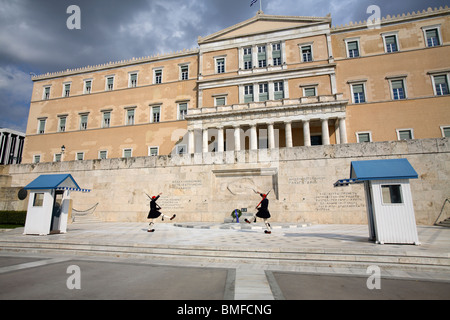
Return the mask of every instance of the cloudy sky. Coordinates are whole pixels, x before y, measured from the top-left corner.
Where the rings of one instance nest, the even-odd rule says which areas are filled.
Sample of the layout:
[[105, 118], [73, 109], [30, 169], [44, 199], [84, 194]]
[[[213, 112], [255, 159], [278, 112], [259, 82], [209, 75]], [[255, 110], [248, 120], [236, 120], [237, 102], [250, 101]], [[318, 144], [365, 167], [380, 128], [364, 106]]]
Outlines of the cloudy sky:
[[[0, 0], [0, 126], [25, 132], [32, 89], [30, 73], [39, 74], [127, 59], [197, 47], [197, 37], [210, 34], [255, 16], [260, 4], [250, 7], [251, 0], [71, 0]], [[365, 12], [370, 5], [379, 5], [382, 16], [404, 13], [435, 7], [450, 5], [450, 0], [261, 0], [264, 13], [276, 15], [315, 16], [324, 16], [331, 12], [334, 26], [354, 21], [366, 20], [370, 15]], [[81, 10], [81, 30], [68, 30], [67, 21], [71, 14], [65, 13], [70, 5], [77, 5]]]

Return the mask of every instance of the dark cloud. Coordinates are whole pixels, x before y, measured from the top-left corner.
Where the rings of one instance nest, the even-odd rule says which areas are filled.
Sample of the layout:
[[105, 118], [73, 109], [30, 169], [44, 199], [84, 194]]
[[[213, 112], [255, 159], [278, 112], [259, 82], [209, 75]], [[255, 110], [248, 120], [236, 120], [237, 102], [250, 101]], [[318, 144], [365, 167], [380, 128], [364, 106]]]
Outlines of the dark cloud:
[[[0, 0], [0, 126], [18, 129], [25, 131], [32, 86], [29, 76], [30, 72], [38, 74], [150, 55], [197, 47], [197, 37], [213, 33], [250, 18], [256, 14], [260, 4], [250, 7], [250, 0], [77, 0]], [[374, 4], [380, 7], [382, 16], [404, 13], [445, 5], [446, 0], [413, 0], [407, 1], [365, 0], [263, 0], [263, 9], [266, 14], [305, 16], [324, 16], [331, 12], [334, 26], [352, 21], [366, 20], [369, 16], [366, 12], [368, 6]], [[65, 12], [70, 5], [78, 5], [81, 10], [81, 30], [69, 30], [66, 26], [66, 22], [70, 15]]]

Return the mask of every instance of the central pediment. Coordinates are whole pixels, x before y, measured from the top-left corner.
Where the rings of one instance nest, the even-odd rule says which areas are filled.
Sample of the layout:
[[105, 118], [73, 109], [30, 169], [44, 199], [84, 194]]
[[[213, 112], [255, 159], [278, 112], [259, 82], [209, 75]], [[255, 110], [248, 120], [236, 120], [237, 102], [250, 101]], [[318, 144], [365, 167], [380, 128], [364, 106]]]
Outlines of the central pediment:
[[259, 12], [255, 17], [205, 37], [199, 37], [198, 42], [200, 44], [236, 38], [284, 30], [300, 28], [314, 24], [327, 23], [331, 23], [331, 16], [323, 17], [312, 17], [290, 16], [284, 16], [266, 15]]

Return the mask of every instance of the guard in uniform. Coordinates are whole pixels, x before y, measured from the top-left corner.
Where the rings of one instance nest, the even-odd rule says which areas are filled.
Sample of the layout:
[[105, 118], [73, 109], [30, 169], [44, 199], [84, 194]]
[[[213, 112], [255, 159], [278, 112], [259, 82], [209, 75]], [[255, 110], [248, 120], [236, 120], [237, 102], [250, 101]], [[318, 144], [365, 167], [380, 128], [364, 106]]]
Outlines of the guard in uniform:
[[147, 218], [152, 220], [150, 221], [148, 232], [153, 232], [156, 230], [153, 228], [154, 224], [154, 220], [162, 216], [162, 220], [163, 222], [165, 217], [166, 218], [172, 220], [176, 217], [175, 213], [172, 217], [169, 217], [160, 212], [161, 208], [156, 202], [162, 194], [161, 192], [158, 196], [154, 196], [151, 198], [150, 207], [150, 211]]
[[[271, 234], [271, 227], [268, 221], [268, 220], [271, 216], [269, 211], [268, 208], [269, 204], [269, 200], [267, 198], [268, 194], [264, 194], [258, 192], [262, 198], [262, 200], [259, 205], [255, 208], [258, 210], [256, 214], [251, 218], [255, 220], [252, 222], [256, 222], [256, 219], [259, 218], [263, 219], [267, 229], [265, 232], [267, 234]], [[245, 219], [245, 222], [250, 223], [251, 223], [249, 220]]]

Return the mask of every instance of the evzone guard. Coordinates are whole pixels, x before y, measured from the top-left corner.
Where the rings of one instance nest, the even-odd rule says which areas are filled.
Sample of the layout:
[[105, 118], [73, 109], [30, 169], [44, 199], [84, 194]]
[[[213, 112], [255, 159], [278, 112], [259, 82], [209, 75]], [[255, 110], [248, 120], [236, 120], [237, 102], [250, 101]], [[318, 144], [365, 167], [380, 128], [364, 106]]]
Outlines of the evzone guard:
[[[270, 191], [266, 194], [264, 194], [260, 192], [255, 193], [259, 193], [262, 198], [261, 202], [256, 206], [257, 212], [252, 218], [254, 223], [256, 220], [258, 218], [264, 219], [263, 220], [266, 226], [267, 230], [263, 231], [267, 234], [271, 234], [271, 228], [270, 224], [268, 220], [271, 216], [269, 211], [268, 209], [269, 201], [267, 198], [270, 192]], [[247, 219], [245, 219], [245, 222], [250, 223], [252, 223]]]
[[[163, 193], [161, 193], [156, 196], [151, 197], [150, 206], [150, 211], [147, 218], [152, 220], [150, 221], [148, 232], [153, 232], [155, 231], [154, 226], [154, 220], [162, 216], [162, 220], [163, 222], [165, 217], [166, 218], [172, 220], [176, 217], [175, 213], [172, 217], [169, 217], [160, 212], [161, 208], [156, 202], [162, 194]], [[147, 196], [150, 198], [148, 195]]]

